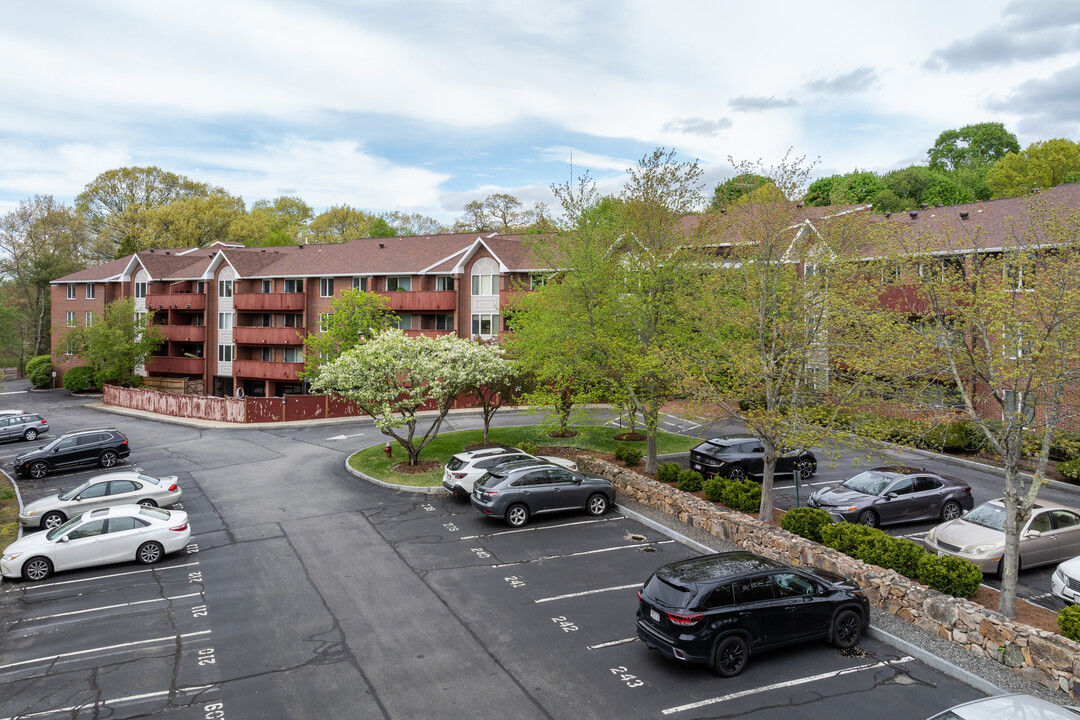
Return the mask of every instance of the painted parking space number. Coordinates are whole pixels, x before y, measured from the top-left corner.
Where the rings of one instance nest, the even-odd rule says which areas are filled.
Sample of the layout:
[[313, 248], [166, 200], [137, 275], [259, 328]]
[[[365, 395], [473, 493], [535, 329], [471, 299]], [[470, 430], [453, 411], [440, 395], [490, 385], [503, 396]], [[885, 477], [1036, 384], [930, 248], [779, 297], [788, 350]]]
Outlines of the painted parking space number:
[[517, 588], [525, 586], [526, 582], [519, 577], [515, 575], [515, 576], [504, 577], [504, 580], [509, 583], [512, 588]]
[[224, 720], [225, 716], [223, 703], [211, 703], [204, 706], [203, 710], [205, 714], [204, 717], [207, 720]]
[[447, 531], [452, 532], [456, 532], [460, 529], [452, 522], [450, 523], [445, 523], [443, 526]]
[[471, 548], [471, 552], [475, 554], [478, 558], [483, 559], [491, 558], [491, 554], [482, 548]]
[[552, 622], [565, 632], [573, 632], [579, 630], [578, 626], [564, 616], [551, 617]]
[[614, 675], [618, 676], [621, 681], [626, 684], [627, 687], [632, 688], [640, 687], [644, 684], [642, 680], [638, 679], [635, 675], [629, 674], [628, 669], [624, 666], [618, 666], [620, 667], [610, 668], [610, 672]]

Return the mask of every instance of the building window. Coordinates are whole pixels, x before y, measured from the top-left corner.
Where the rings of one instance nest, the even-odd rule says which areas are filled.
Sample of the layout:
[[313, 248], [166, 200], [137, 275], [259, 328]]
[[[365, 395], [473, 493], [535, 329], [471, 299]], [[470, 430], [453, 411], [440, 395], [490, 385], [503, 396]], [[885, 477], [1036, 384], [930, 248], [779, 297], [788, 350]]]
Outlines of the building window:
[[228, 345], [222, 344], [218, 346], [218, 360], [221, 362], [232, 362], [234, 354], [234, 347], [230, 344]]
[[192, 325], [197, 326], [203, 326], [205, 323], [205, 317], [204, 313], [197, 313], [192, 315]]
[[136, 324], [140, 324], [145, 317], [146, 317], [147, 313], [143, 312], [135, 312], [135, 320]]
[[1013, 260], [1006, 262], [1003, 266], [1003, 276], [1008, 290], [1015, 291], [1023, 291], [1032, 290], [1034, 286], [1035, 270], [1033, 265], [1029, 262]]
[[1020, 413], [1024, 424], [1029, 425], [1034, 421], [1035, 409], [1031, 403], [1027, 403], [1025, 399], [1025, 393], [1021, 391], [1004, 390], [1003, 421], [1008, 421], [1007, 413]]
[[145, 298], [147, 295], [147, 282], [135, 282], [134, 285], [134, 296], [137, 298]]
[[265, 294], [266, 293], [273, 293], [273, 281], [268, 279], [263, 279], [261, 282], [261, 292]]
[[544, 274], [530, 274], [530, 289], [534, 290], [547, 285], [548, 275]]
[[368, 292], [368, 277], [353, 277], [352, 282], [352, 286], [354, 290], [358, 290], [362, 292]]
[[195, 283], [195, 287], [194, 294], [205, 294], [206, 290], [206, 283], [203, 281], [198, 281]]
[[284, 284], [284, 293], [299, 293], [303, 292], [303, 279], [285, 279]]
[[95, 285], [91, 283], [87, 283], [85, 287], [85, 295], [86, 299], [95, 299]]
[[497, 314], [474, 314], [472, 317], [472, 336], [479, 336], [492, 335], [497, 332], [499, 317]]
[[301, 348], [284, 348], [284, 361], [287, 363], [299, 363], [303, 362], [303, 354]]
[[451, 314], [435, 315], [435, 329], [440, 330], [454, 330], [454, 316]]
[[268, 313], [264, 313], [259, 316], [259, 321], [258, 326], [265, 327], [272, 327], [272, 315]]
[[226, 297], [232, 297], [233, 293], [233, 280], [219, 280], [219, 289], [218, 296], [223, 298]]
[[260, 348], [260, 357], [261, 361], [265, 362], [269, 362], [273, 361], [273, 349], [268, 347], [264, 348]]
[[299, 314], [284, 314], [284, 327], [291, 328], [297, 328], [302, 327], [302, 316]]
[[328, 298], [334, 295], [334, 278], [320, 278], [320, 297]]
[[487, 296], [498, 295], [498, 275], [484, 274], [482, 270], [480, 274], [472, 274], [472, 296]]
[[234, 327], [235, 313], [218, 313], [218, 330], [229, 330]]
[[451, 276], [436, 276], [436, 291], [454, 291], [455, 288], [454, 283], [454, 278]]
[[93, 313], [88, 310], [85, 314], [85, 318], [84, 322], [85, 326], [89, 327], [92, 323]]
[[404, 315], [398, 317], [396, 328], [403, 330], [412, 330], [412, 315]]
[[75, 284], [67, 284], [67, 300], [74, 300], [76, 296]]
[[75, 317], [75, 311], [68, 311], [66, 314], [66, 327], [74, 327], [76, 322]]
[[323, 333], [327, 332], [327, 328], [329, 320], [331, 313], [320, 313], [319, 318], [319, 331]]
[[386, 281], [387, 285], [387, 291], [391, 292], [396, 291], [411, 291], [411, 277], [407, 276], [400, 277], [387, 277]]

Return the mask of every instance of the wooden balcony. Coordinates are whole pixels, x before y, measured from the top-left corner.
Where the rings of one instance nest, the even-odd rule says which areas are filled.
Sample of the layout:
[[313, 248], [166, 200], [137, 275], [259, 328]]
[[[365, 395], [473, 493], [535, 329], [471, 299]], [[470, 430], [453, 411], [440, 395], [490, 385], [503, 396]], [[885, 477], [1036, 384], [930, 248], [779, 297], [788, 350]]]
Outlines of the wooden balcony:
[[206, 310], [206, 295], [191, 293], [170, 293], [164, 294], [150, 293], [145, 297], [147, 310]]
[[417, 337], [424, 336], [433, 338], [445, 335], [451, 335], [455, 334], [455, 330], [403, 330], [406, 337]]
[[203, 375], [205, 368], [205, 358], [197, 358], [162, 356], [152, 356], [145, 365], [145, 369], [149, 372], [178, 374], [199, 376]]
[[201, 343], [205, 342], [206, 336], [206, 330], [205, 326], [190, 325], [154, 325], [153, 327], [159, 331], [166, 340], [174, 342], [194, 342]]
[[458, 295], [457, 291], [397, 291], [393, 292], [381, 292], [375, 293], [389, 300], [390, 308], [395, 311], [453, 311], [457, 310]]
[[244, 311], [302, 311], [305, 307], [305, 301], [306, 297], [304, 293], [236, 293], [233, 297], [233, 303], [234, 309]]
[[276, 345], [299, 346], [303, 344], [303, 340], [306, 335], [306, 328], [302, 327], [297, 328], [287, 327], [249, 327], [235, 326], [233, 330], [233, 339], [236, 344], [249, 345]]
[[266, 379], [284, 381], [298, 381], [296, 373], [303, 369], [303, 363], [268, 362], [252, 360], [233, 360], [232, 365], [234, 376], [240, 378]]

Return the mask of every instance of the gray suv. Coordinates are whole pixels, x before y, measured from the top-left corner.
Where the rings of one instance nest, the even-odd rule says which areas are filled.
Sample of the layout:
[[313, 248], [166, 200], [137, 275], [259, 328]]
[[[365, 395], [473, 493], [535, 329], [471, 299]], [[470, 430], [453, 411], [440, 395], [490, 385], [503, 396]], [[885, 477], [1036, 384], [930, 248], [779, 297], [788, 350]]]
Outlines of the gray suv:
[[470, 498], [474, 508], [488, 517], [503, 518], [511, 527], [520, 527], [526, 524], [532, 515], [567, 510], [584, 510], [592, 516], [602, 516], [615, 501], [615, 492], [612, 483], [603, 477], [533, 460], [507, 463], [493, 468], [479, 479]]
[[20, 439], [28, 441], [32, 441], [50, 429], [46, 420], [37, 414], [24, 413], [20, 412], [0, 415], [0, 441], [15, 440]]
[[46, 445], [21, 454], [14, 459], [13, 470], [17, 476], [28, 476], [35, 479], [41, 478], [53, 471], [73, 467], [87, 465], [99, 465], [106, 468], [114, 467], [120, 460], [131, 455], [127, 437], [115, 428], [99, 428], [66, 433]]

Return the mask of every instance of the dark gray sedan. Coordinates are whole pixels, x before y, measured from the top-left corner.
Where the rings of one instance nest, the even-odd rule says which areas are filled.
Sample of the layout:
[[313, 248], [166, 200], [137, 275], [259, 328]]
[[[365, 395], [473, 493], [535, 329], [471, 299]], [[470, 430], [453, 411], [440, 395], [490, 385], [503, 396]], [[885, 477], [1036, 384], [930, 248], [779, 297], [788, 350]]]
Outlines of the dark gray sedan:
[[915, 468], [900, 466], [884, 466], [864, 471], [835, 486], [826, 486], [813, 493], [807, 502], [808, 506], [825, 510], [836, 520], [856, 522], [873, 527], [884, 524], [939, 519], [944, 521], [956, 519], [974, 507], [970, 486], [962, 481]]
[[478, 480], [470, 497], [473, 507], [488, 517], [502, 518], [513, 527], [520, 527], [526, 524], [532, 515], [569, 510], [584, 510], [592, 516], [603, 515], [614, 502], [615, 492], [611, 482], [599, 476], [532, 460], [509, 463], [493, 468]]

